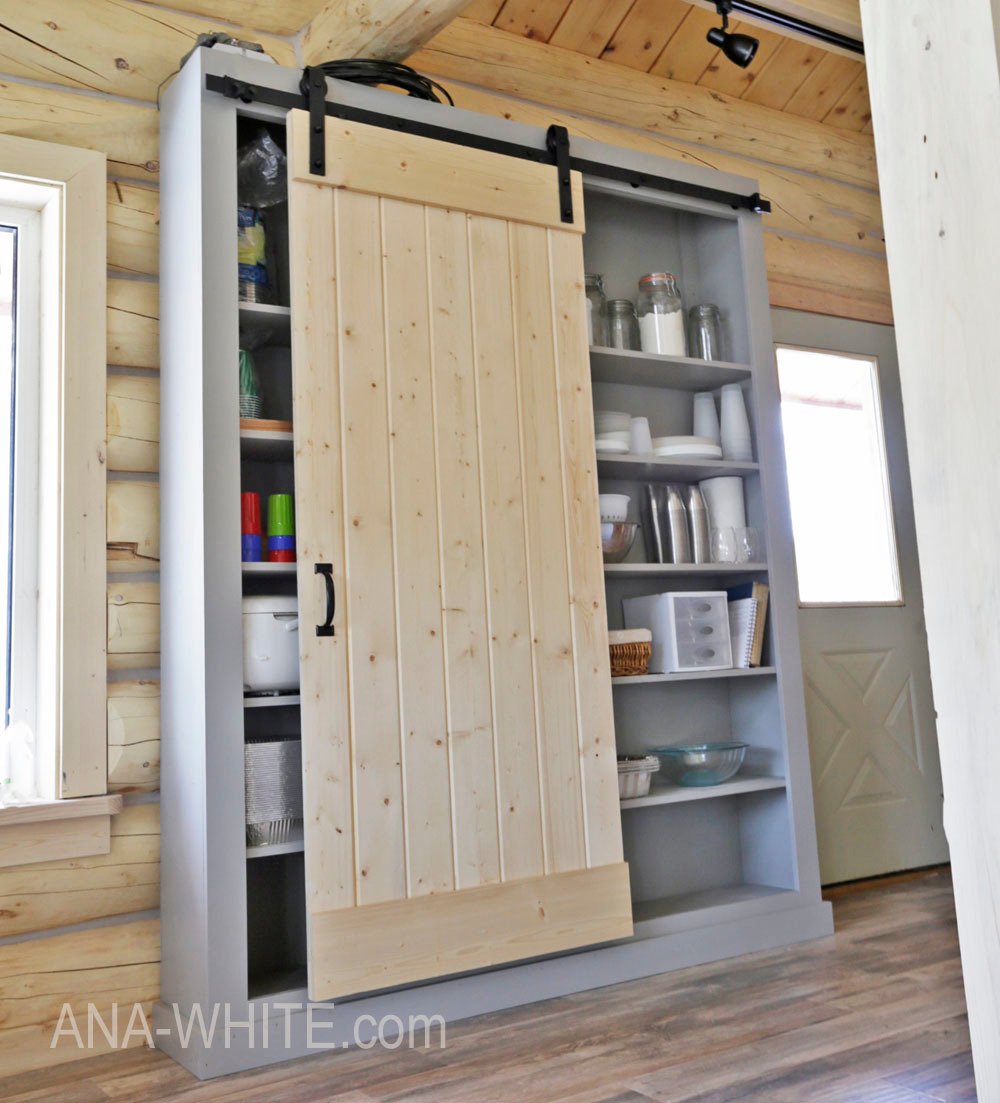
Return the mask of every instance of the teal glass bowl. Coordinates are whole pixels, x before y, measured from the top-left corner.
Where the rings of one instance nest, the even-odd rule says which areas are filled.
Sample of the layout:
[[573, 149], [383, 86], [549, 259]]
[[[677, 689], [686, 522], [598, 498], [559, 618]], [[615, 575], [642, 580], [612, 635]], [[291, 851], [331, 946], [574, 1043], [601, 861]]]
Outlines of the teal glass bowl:
[[661, 764], [661, 778], [677, 785], [688, 787], [700, 787], [718, 785], [732, 778], [742, 768], [748, 744], [741, 742], [707, 742], [705, 743], [681, 744], [650, 748], [649, 753], [657, 756]]

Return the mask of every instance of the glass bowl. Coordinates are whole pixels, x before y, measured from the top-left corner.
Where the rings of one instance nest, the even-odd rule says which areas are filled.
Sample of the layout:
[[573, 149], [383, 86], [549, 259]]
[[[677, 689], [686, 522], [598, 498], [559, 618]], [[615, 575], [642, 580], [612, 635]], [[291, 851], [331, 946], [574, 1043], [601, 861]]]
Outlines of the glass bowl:
[[679, 786], [692, 787], [718, 785], [728, 780], [738, 772], [743, 764], [748, 744], [741, 742], [708, 742], [704, 743], [681, 744], [650, 748], [648, 752], [659, 757], [663, 777]]
[[625, 559], [631, 549], [639, 526], [636, 522], [601, 522], [602, 550], [605, 563], [620, 563]]

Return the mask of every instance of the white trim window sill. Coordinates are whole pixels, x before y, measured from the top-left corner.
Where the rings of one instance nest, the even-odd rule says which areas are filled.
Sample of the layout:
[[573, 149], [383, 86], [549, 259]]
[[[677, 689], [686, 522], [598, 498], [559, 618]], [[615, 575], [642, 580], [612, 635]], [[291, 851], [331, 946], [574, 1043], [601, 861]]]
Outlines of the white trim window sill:
[[122, 809], [122, 797], [117, 794], [7, 806], [0, 808], [0, 868], [56, 860], [106, 854], [110, 852], [110, 819]]

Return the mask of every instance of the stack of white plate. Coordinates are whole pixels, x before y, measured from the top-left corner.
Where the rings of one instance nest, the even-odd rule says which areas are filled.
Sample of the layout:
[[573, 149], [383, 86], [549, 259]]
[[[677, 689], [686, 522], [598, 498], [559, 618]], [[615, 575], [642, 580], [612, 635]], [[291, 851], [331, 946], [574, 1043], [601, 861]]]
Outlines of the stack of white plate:
[[693, 436], [665, 436], [652, 439], [654, 455], [658, 457], [695, 460], [700, 459], [722, 459], [722, 448], [709, 437]]
[[596, 448], [598, 452], [623, 453], [629, 453], [631, 430], [631, 415], [627, 413], [597, 410], [595, 416]]

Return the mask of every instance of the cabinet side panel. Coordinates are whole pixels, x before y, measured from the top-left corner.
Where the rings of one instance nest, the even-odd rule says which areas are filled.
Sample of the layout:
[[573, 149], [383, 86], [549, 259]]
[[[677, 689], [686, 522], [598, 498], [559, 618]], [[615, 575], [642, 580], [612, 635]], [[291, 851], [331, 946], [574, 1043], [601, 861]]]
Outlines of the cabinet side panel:
[[[301, 705], [306, 852], [306, 880], [310, 911], [352, 906], [356, 903], [352, 763], [346, 642], [350, 629], [345, 558], [342, 455], [343, 451], [337, 304], [338, 286], [334, 192], [328, 189], [295, 184], [290, 195], [290, 232], [294, 424], [296, 433], [295, 478], [297, 498], [298, 586], [300, 622]], [[326, 597], [324, 581], [315, 573], [315, 563], [330, 563], [337, 606], [334, 637], [317, 637], [314, 627], [326, 621]]]
[[537, 876], [545, 872], [542, 843], [542, 803], [537, 765], [538, 757], [526, 549], [515, 364], [515, 339], [511, 297], [511, 274], [506, 221], [475, 217], [469, 219], [469, 232], [476, 373], [480, 419], [480, 440], [490, 642], [497, 752], [498, 799], [500, 811], [501, 873], [503, 880]]
[[477, 408], [473, 348], [471, 286], [465, 213], [427, 209], [429, 286], [438, 478], [439, 514], [448, 712], [447, 725], [450, 752], [456, 887], [461, 889], [498, 881], [500, 876], [493, 711], [486, 599], [479, 447], [479, 412]]
[[571, 603], [580, 732], [580, 749], [588, 866], [610, 865], [623, 859], [608, 641], [607, 616], [601, 543], [593, 411], [586, 322], [584, 314], [583, 253], [580, 237], [555, 231], [549, 233], [553, 315], [555, 320], [556, 356], [570, 571]]

